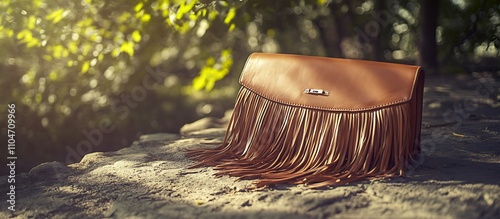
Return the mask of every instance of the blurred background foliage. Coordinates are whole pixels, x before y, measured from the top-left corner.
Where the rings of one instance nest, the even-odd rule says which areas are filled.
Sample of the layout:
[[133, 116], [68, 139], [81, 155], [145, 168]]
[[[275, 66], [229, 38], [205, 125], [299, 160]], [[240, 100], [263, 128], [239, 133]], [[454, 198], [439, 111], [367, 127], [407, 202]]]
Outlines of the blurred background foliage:
[[238, 88], [237, 79], [247, 57], [252, 51], [275, 52], [375, 60], [424, 65], [432, 74], [467, 73], [474, 71], [496, 71], [500, 69], [498, 59], [500, 44], [500, 5], [498, 1], [433, 0], [380, 0], [302, 0], [290, 1], [268, 0], [143, 0], [128, 1], [86, 0], [69, 1], [58, 0], [1, 0], [0, 5], [0, 88], [0, 105], [2, 142], [6, 142], [6, 103], [16, 103], [16, 131], [18, 168], [24, 171], [41, 162], [56, 160], [64, 162], [76, 162], [87, 152], [115, 150], [127, 146], [141, 134], [159, 132], [177, 132], [182, 125], [205, 116], [220, 116], [233, 105]]

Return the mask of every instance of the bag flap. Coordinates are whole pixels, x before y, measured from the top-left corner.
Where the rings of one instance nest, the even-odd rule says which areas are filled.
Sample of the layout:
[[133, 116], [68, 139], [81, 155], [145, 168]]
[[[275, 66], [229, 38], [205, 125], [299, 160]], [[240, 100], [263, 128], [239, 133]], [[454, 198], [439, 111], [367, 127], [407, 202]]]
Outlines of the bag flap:
[[[261, 96], [270, 100], [290, 105], [324, 110], [339, 111], [359, 111], [368, 110], [405, 102], [411, 99], [419, 70], [418, 66], [359, 60], [319, 57], [284, 54], [253, 53], [248, 59], [240, 77], [241, 85]], [[312, 89], [307, 94], [306, 89]]]

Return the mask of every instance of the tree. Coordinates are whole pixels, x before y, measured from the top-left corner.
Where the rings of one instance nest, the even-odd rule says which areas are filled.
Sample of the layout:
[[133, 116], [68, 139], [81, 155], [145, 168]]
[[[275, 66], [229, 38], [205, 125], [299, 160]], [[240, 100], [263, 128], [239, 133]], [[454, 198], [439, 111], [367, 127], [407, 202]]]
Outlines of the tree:
[[439, 6], [439, 1], [433, 0], [423, 0], [421, 2], [420, 15], [419, 13], [420, 21], [420, 26], [418, 30], [418, 40], [419, 54], [418, 61], [420, 65], [424, 67], [424, 68], [428, 74], [435, 74], [438, 70], [439, 66], [438, 61], [438, 53], [436, 37], [436, 30], [438, 26]]
[[[1, 105], [15, 103], [18, 111], [17, 118], [18, 153], [23, 154], [19, 170], [26, 170], [33, 160], [41, 161], [64, 160], [69, 151], [78, 151], [80, 157], [89, 152], [97, 150], [110, 150], [129, 145], [131, 140], [141, 133], [157, 131], [176, 132], [181, 124], [197, 117], [195, 104], [200, 103], [186, 97], [193, 93], [194, 88], [212, 90], [216, 81], [226, 76], [232, 65], [232, 46], [234, 42], [230, 34], [235, 27], [233, 21], [238, 4], [187, 0], [178, 1], [158, 0], [127, 1], [118, 3], [102, 0], [62, 1], [21, 0], [17, 1], [7, 0], [0, 2], [0, 45], [2, 49], [0, 62], [2, 92]], [[105, 132], [100, 126], [108, 123], [113, 132]], [[4, 114], [6, 107], [1, 107], [0, 113]], [[102, 145], [115, 145], [105, 149]]]

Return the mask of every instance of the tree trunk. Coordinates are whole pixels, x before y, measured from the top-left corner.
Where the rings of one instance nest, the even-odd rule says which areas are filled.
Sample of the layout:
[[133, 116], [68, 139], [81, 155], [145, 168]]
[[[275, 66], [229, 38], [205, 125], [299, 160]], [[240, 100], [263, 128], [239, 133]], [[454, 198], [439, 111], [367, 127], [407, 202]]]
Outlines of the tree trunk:
[[331, 57], [344, 57], [344, 55], [340, 45], [341, 43], [340, 27], [334, 22], [336, 18], [332, 13], [326, 18], [316, 19], [313, 21], [317, 28], [318, 28], [320, 37], [323, 44], [326, 56]]
[[[383, 53], [385, 46], [385, 42], [384, 44], [382, 38], [384, 38], [385, 32], [387, 28], [387, 24], [383, 24], [379, 21], [377, 23], [379, 27], [379, 30], [373, 38], [371, 43], [373, 48], [372, 53], [372, 59], [378, 61], [382, 61], [383, 59]], [[376, 14], [380, 13], [385, 10], [385, 0], [376, 0], [378, 1], [374, 1], [374, 11]]]
[[438, 20], [439, 12], [439, 1], [433, 0], [422, 0], [421, 5], [419, 17], [420, 17], [420, 26], [418, 32], [418, 45], [419, 51], [418, 64], [424, 67], [424, 68], [428, 74], [437, 74], [439, 66], [438, 62], [437, 51], [436, 31]]

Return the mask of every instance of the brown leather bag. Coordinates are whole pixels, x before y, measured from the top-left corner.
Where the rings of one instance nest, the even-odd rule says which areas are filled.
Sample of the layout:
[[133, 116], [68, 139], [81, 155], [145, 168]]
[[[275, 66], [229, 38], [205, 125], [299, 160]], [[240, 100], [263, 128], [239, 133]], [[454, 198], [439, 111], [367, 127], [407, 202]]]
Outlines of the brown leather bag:
[[314, 187], [343, 184], [361, 179], [397, 176], [402, 175], [420, 151], [419, 141], [420, 137], [424, 75], [420, 67], [407, 65], [357, 60], [278, 54], [253, 53], [248, 59], [241, 75], [240, 82], [242, 86], [237, 98], [233, 114], [222, 145], [212, 149], [203, 148], [189, 151], [186, 155], [199, 162], [192, 167], [214, 166], [219, 175], [225, 174], [243, 179], [259, 179], [254, 183], [258, 187], [280, 183], [305, 184]]

